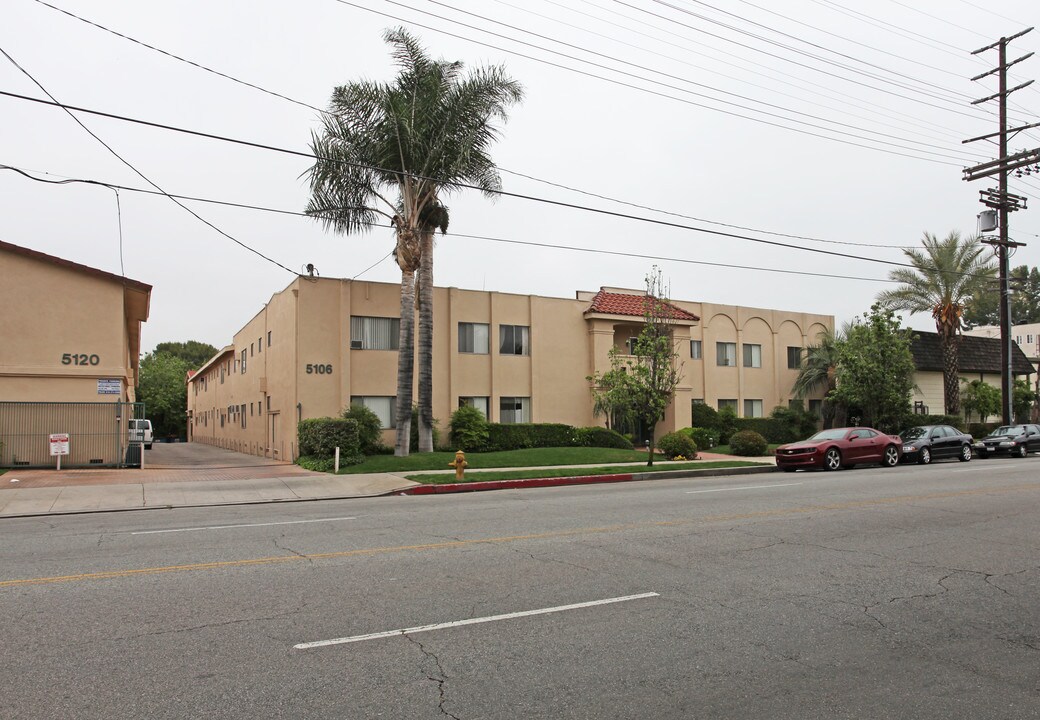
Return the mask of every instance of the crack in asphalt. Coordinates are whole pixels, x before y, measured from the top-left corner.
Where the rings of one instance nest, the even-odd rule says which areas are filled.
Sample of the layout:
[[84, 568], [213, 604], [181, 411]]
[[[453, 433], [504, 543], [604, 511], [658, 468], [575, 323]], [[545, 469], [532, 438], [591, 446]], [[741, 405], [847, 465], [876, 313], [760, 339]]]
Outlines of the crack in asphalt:
[[123, 641], [139, 639], [140, 638], [184, 633], [213, 628], [217, 628], [249, 622], [274, 620], [290, 616], [299, 612], [303, 606], [292, 610], [268, 616], [252, 617], [242, 618], [214, 623], [208, 623], [200, 625], [174, 629], [129, 635], [112, 638], [115, 641]]
[[519, 548], [511, 547], [509, 548], [517, 554], [528, 557], [533, 560], [538, 562], [553, 563], [560, 564], [569, 567], [575, 568], [594, 573], [604, 571], [599, 571], [585, 566], [559, 559], [550, 557], [540, 557], [531, 552], [525, 551]]
[[[302, 559], [306, 559], [311, 567], [314, 567], [314, 562], [312, 558], [289, 547], [279, 543], [279, 538], [275, 536], [272, 540], [273, 544], [279, 549], [290, 553]], [[285, 534], [284, 533], [279, 537], [284, 538]]]
[[428, 674], [426, 676], [427, 679], [437, 684], [439, 695], [438, 709], [442, 714], [455, 720], [462, 720], [458, 716], [451, 713], [446, 710], [445, 705], [447, 699], [446, 694], [445, 684], [449, 678], [446, 674], [437, 655], [426, 649], [422, 643], [406, 633], [402, 633], [403, 637], [418, 647], [425, 657], [433, 660], [436, 666], [439, 677], [434, 677]]

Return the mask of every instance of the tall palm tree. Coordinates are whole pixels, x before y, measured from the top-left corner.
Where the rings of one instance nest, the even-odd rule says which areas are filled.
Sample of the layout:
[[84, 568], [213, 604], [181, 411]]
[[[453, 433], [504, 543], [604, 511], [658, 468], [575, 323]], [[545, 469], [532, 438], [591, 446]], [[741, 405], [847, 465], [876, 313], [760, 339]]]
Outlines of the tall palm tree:
[[900, 287], [880, 293], [877, 299], [886, 307], [913, 313], [930, 312], [935, 321], [943, 355], [944, 403], [946, 414], [960, 415], [959, 382], [959, 345], [964, 309], [973, 296], [993, 279], [996, 268], [984, 255], [986, 249], [976, 237], [962, 240], [958, 232], [950, 232], [945, 239], [940, 240], [935, 236], [925, 232], [922, 250], [908, 249], [903, 252], [914, 268], [900, 268], [890, 272], [889, 278], [900, 283]]
[[414, 308], [419, 307], [419, 451], [432, 451], [433, 233], [448, 230], [449, 213], [441, 198], [463, 187], [473, 187], [492, 198], [502, 185], [488, 151], [499, 135], [498, 124], [506, 119], [506, 108], [522, 99], [522, 88], [498, 66], [480, 67], [463, 76], [463, 63], [432, 59], [415, 38], [399, 27], [383, 34], [399, 71], [391, 83], [360, 81], [335, 88], [320, 133], [313, 133], [311, 147], [317, 159], [309, 171], [311, 198], [305, 211], [335, 231], [349, 234], [367, 231], [383, 217], [389, 220], [396, 237], [396, 258], [402, 272], [401, 312], [398, 378], [396, 455], [408, 455], [414, 364]]

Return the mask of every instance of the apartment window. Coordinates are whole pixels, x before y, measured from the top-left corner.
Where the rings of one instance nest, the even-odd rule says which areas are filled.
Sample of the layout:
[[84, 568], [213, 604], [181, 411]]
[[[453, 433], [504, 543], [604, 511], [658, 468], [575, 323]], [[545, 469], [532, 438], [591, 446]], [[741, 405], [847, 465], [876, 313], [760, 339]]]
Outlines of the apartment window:
[[385, 429], [396, 427], [395, 416], [395, 411], [396, 398], [392, 396], [351, 396], [351, 405], [360, 405], [365, 407], [372, 411], [379, 418], [381, 427]]
[[1028, 345], [1032, 345], [1033, 341], [1033, 335], [1029, 334], [1027, 336], [1027, 343]]
[[458, 350], [460, 353], [481, 354], [489, 354], [489, 325], [481, 323], [466, 323], [460, 322], [458, 328]]
[[736, 343], [726, 342], [716, 342], [717, 365], [735, 367], [736, 365]]
[[245, 409], [245, 404], [243, 403], [240, 407], [241, 423], [241, 427], [245, 429], [247, 425]]
[[1017, 336], [1016, 334], [1015, 339], [1016, 344], [1017, 344], [1021, 345], [1022, 341], [1022, 340], [1021, 336]]
[[744, 399], [744, 418], [759, 418], [763, 417], [763, 401], [759, 399]]
[[257, 402], [257, 411], [259, 415], [263, 410], [263, 396], [261, 396], [261, 400]]
[[743, 355], [743, 366], [750, 368], [761, 368], [761, 352], [762, 348], [760, 344], [745, 344], [742, 345]]
[[254, 403], [251, 402], [250, 405], [250, 416], [253, 416], [254, 414]]
[[257, 340], [258, 352], [262, 353], [263, 345], [263, 338], [262, 336]]
[[360, 350], [399, 350], [400, 318], [351, 316], [351, 335], [350, 348]]
[[636, 352], [635, 352], [637, 341], [638, 343], [638, 337], [629, 337], [626, 341], [627, 354], [635, 356]]
[[499, 325], [500, 343], [500, 354], [507, 355], [517, 355], [526, 356], [530, 354], [529, 336], [530, 332], [528, 326], [510, 325]]
[[702, 340], [690, 340], [690, 354], [691, 358], [696, 360], [702, 358]]
[[467, 406], [473, 407], [480, 411], [485, 418], [488, 418], [489, 408], [489, 398], [485, 396], [460, 396], [458, 404], [459, 408]]
[[244, 348], [241, 352], [241, 370], [242, 374], [246, 374], [247, 358], [247, 354]]
[[255, 352], [255, 343], [251, 343], [250, 348], [250, 357], [254, 356]]
[[737, 399], [718, 399], [718, 410], [722, 410], [728, 408], [736, 413], [738, 409], [738, 403]]
[[225, 368], [221, 366], [220, 377], [220, 383], [224, 385], [225, 375]]
[[530, 397], [500, 397], [500, 417], [499, 422], [503, 424], [526, 423], [530, 422]]
[[704, 399], [702, 398], [694, 398], [691, 402], [692, 405], [704, 405], [705, 403]]
[[822, 414], [822, 399], [811, 399], [808, 403], [808, 411], [819, 418]]
[[270, 347], [272, 343], [272, 331], [269, 330], [267, 333], [267, 346]]
[[788, 369], [793, 369], [797, 370], [801, 368], [802, 354], [802, 347], [787, 346], [787, 365]]

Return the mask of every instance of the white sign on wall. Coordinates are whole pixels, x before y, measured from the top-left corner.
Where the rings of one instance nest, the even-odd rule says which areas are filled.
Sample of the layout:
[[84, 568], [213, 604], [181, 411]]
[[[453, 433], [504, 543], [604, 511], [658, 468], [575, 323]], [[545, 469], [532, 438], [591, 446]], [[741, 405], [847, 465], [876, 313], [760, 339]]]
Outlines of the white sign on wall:
[[67, 433], [49, 434], [50, 452], [51, 456], [69, 455], [69, 436]]
[[97, 395], [121, 395], [122, 391], [122, 387], [121, 380], [117, 378], [113, 379], [105, 378], [99, 378], [97, 381]]

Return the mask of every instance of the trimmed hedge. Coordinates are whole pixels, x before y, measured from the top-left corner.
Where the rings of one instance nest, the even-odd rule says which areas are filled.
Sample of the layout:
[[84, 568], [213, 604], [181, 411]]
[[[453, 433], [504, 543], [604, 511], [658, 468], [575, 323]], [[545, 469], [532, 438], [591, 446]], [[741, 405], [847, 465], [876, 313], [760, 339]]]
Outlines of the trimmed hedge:
[[760, 434], [751, 430], [742, 430], [733, 434], [730, 439], [730, 447], [732, 454], [740, 456], [760, 456], [765, 455], [768, 448], [766, 439]]
[[921, 415], [915, 415], [911, 415], [910, 422], [914, 425], [949, 425], [954, 427], [961, 431], [965, 431], [967, 424], [962, 416], [937, 414]]
[[452, 447], [467, 452], [481, 452], [487, 449], [489, 441], [489, 424], [483, 414], [476, 408], [468, 405], [464, 405], [456, 410], [451, 416], [449, 428], [449, 434]]
[[693, 427], [689, 428], [685, 428], [679, 431], [685, 434], [693, 440], [699, 450], [708, 450], [719, 445], [719, 435], [717, 431], [711, 428], [699, 427]]
[[299, 452], [301, 457], [309, 457], [316, 460], [326, 460], [334, 457], [336, 447], [340, 447], [340, 465], [359, 464], [365, 457], [361, 454], [357, 420], [327, 417], [303, 420], [298, 423]]
[[356, 421], [358, 425], [358, 431], [360, 451], [365, 455], [386, 454], [387, 447], [381, 442], [382, 430], [381, 422], [376, 414], [366, 406], [358, 404], [352, 404], [343, 410], [341, 417]]
[[698, 449], [696, 443], [685, 433], [681, 431], [676, 431], [665, 434], [657, 440], [655, 444], [658, 450], [665, 454], [670, 460], [680, 456], [689, 460], [696, 459]]
[[986, 436], [993, 430], [1002, 425], [1002, 422], [989, 422], [987, 423], [971, 423], [968, 425], [967, 432], [977, 439]]
[[503, 451], [532, 448], [576, 446], [576, 428], [565, 424], [551, 423], [527, 423], [507, 424], [493, 423], [488, 426], [488, 443], [490, 451]]
[[628, 438], [613, 430], [603, 427], [594, 426], [590, 427], [575, 428], [575, 440], [577, 445], [583, 447], [615, 448], [629, 450], [633, 450], [633, 444]]

